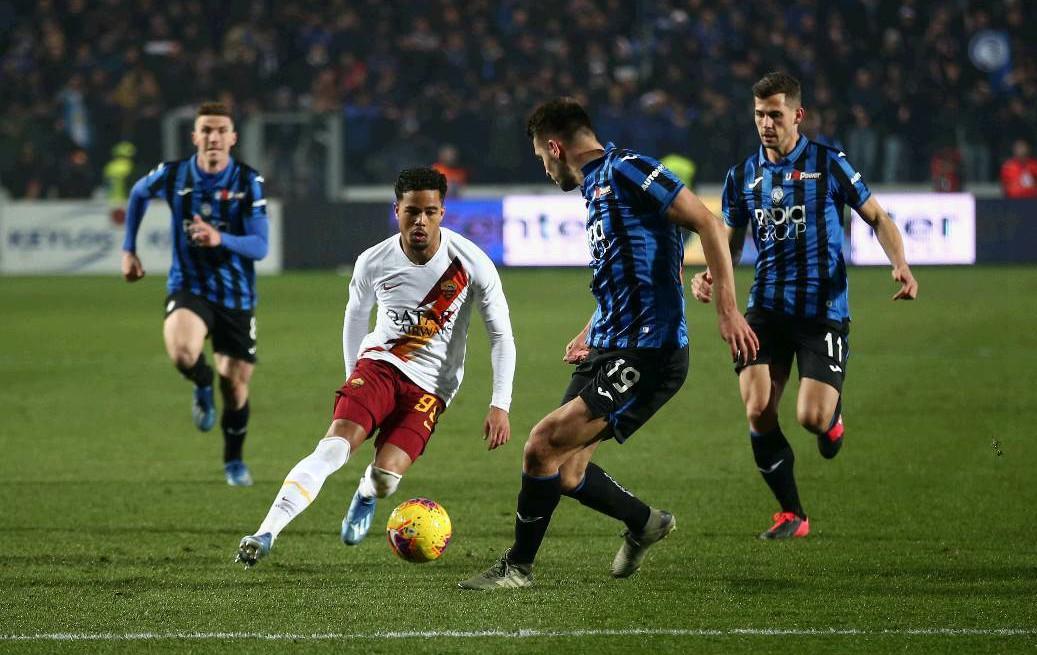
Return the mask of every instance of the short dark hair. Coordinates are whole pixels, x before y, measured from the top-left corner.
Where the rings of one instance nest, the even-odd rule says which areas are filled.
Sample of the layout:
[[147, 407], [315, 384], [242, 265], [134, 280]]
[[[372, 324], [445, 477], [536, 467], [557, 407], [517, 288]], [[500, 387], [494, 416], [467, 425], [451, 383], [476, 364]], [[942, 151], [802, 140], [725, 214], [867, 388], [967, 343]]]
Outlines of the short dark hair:
[[755, 97], [762, 99], [778, 94], [784, 93], [786, 104], [793, 106], [799, 105], [802, 99], [800, 82], [790, 74], [780, 71], [774, 71], [766, 74], [757, 82], [753, 85], [752, 90]]
[[401, 200], [404, 193], [412, 191], [435, 190], [439, 192], [441, 200], [446, 197], [448, 188], [446, 176], [432, 168], [422, 167], [402, 170], [399, 174], [394, 187], [395, 195], [397, 201]]
[[232, 119], [232, 117], [230, 110], [225, 104], [218, 102], [204, 102], [199, 107], [196, 114], [196, 118], [203, 116], [224, 116]]
[[534, 109], [527, 122], [527, 134], [530, 139], [534, 139], [540, 136], [556, 136], [568, 141], [578, 132], [582, 130], [594, 131], [590, 117], [578, 101], [570, 97], [563, 97], [540, 104]]

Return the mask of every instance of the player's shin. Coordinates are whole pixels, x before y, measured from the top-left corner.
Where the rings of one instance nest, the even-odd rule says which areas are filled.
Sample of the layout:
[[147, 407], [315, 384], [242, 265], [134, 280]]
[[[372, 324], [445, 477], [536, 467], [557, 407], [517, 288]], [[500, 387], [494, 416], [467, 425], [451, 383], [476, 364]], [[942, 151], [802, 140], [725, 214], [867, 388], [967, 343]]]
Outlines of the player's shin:
[[751, 441], [754, 457], [759, 470], [784, 512], [791, 512], [800, 517], [805, 517], [805, 513], [801, 505], [794, 475], [794, 453], [779, 426], [772, 431], [765, 433], [750, 432]]
[[350, 445], [346, 440], [338, 437], [329, 437], [321, 440], [314, 451], [300, 462], [289, 472], [274, 502], [256, 534], [270, 533], [275, 539], [288, 523], [308, 507], [315, 499], [327, 478], [345, 464], [350, 454]]
[[522, 473], [522, 485], [518, 497], [515, 526], [515, 542], [508, 555], [508, 563], [532, 565], [545, 535], [552, 515], [561, 497], [560, 474], [543, 477], [535, 477]]
[[358, 488], [360, 495], [365, 498], [386, 498], [395, 492], [401, 481], [403, 475], [369, 464], [361, 479]]
[[207, 363], [204, 353], [201, 353], [196, 361], [191, 366], [183, 366], [177, 363], [177, 368], [184, 377], [195, 384], [199, 388], [213, 385], [214, 371]]
[[592, 462], [587, 465], [583, 480], [577, 487], [563, 493], [590, 508], [623, 522], [632, 533], [640, 533], [646, 525], [651, 512], [650, 507], [622, 486], [600, 467]]
[[239, 409], [233, 410], [225, 406], [221, 418], [221, 427], [224, 439], [224, 463], [242, 459], [243, 444], [246, 438], [250, 409], [248, 401]]

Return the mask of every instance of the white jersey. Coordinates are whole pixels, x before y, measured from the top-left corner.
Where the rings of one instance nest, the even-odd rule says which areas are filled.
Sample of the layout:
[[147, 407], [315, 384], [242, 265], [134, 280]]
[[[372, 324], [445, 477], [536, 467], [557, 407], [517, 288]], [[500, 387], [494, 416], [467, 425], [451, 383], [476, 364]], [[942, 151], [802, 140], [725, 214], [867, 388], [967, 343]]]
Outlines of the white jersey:
[[[441, 228], [441, 243], [435, 255], [423, 266], [408, 260], [402, 248], [400, 235], [395, 235], [364, 251], [357, 259], [350, 284], [343, 329], [343, 350], [347, 377], [352, 373], [359, 358], [381, 360], [392, 364], [418, 386], [450, 403], [462, 382], [468, 330], [473, 305], [482, 313], [490, 340], [493, 375], [492, 405], [506, 411], [510, 408], [512, 385], [516, 357], [508, 307], [498, 273], [489, 257], [471, 241], [445, 228]], [[368, 333], [370, 310], [376, 303], [378, 307], [374, 330]]]

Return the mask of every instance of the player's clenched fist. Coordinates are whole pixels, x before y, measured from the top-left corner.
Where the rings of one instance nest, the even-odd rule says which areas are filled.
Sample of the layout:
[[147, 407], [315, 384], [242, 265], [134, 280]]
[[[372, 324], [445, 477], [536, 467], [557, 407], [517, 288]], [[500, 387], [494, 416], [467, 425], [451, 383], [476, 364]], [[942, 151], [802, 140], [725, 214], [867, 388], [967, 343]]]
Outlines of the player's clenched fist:
[[134, 282], [144, 277], [145, 273], [141, 262], [136, 253], [124, 251], [122, 254], [121, 268], [124, 279], [128, 282]]
[[712, 277], [708, 270], [693, 275], [692, 282], [692, 292], [694, 297], [701, 302], [706, 303], [710, 303], [712, 296]]

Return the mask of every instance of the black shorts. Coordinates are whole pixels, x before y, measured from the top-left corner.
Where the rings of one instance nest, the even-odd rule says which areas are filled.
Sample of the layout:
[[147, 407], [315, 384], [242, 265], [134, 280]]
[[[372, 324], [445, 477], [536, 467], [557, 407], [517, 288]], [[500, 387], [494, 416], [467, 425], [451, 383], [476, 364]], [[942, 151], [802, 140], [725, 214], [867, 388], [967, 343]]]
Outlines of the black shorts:
[[791, 372], [791, 359], [796, 358], [799, 377], [814, 379], [830, 385], [841, 392], [849, 353], [848, 338], [849, 324], [838, 326], [818, 320], [803, 319], [765, 310], [760, 310], [753, 308], [746, 313], [746, 319], [759, 338], [760, 348], [755, 359], [744, 365], [735, 365], [736, 374], [749, 365], [772, 364]]
[[685, 347], [656, 349], [621, 349], [601, 351], [593, 349], [587, 359], [577, 365], [562, 401], [563, 405], [578, 396], [586, 402], [594, 418], [605, 417], [609, 425], [609, 436], [622, 443], [638, 429], [678, 391], [687, 377], [689, 365], [689, 348]]
[[165, 318], [175, 310], [185, 308], [199, 316], [204, 322], [212, 339], [214, 352], [220, 353], [233, 358], [253, 363], [257, 361], [256, 319], [254, 313], [248, 310], [231, 309], [202, 297], [186, 291], [177, 291], [167, 296], [165, 302]]

